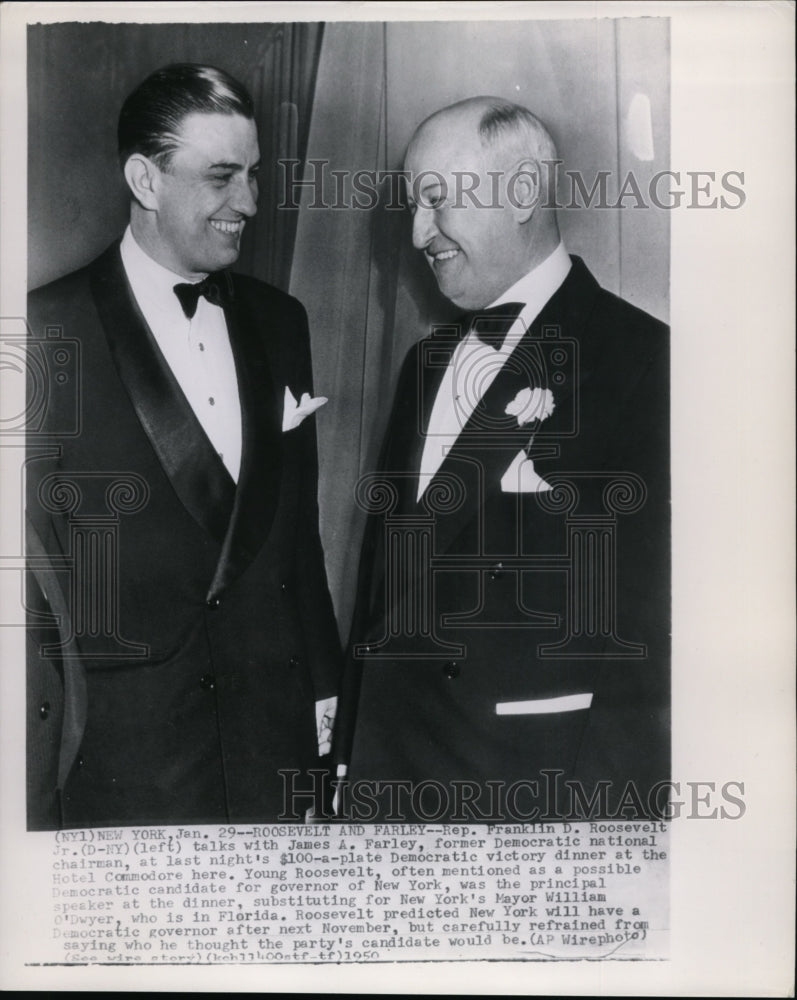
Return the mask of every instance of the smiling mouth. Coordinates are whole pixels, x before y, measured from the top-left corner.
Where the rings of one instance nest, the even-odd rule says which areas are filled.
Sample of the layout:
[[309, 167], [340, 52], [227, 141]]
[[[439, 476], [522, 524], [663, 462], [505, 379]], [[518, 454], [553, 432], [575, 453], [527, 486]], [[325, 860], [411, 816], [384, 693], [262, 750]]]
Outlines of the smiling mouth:
[[216, 231], [228, 234], [240, 234], [244, 226], [244, 220], [233, 221], [223, 220], [210, 220], [210, 224]]
[[451, 248], [437, 252], [426, 251], [427, 256], [432, 263], [444, 262], [448, 260], [452, 259], [458, 255], [460, 251], [456, 248]]

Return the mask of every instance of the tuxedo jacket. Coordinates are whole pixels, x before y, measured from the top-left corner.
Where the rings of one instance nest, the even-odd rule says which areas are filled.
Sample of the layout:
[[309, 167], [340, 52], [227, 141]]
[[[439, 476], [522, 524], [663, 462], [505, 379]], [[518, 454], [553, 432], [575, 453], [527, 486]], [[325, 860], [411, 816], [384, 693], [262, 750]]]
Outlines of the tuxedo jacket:
[[[656, 789], [669, 777], [669, 625], [670, 621], [669, 404], [668, 330], [664, 325], [599, 286], [582, 261], [575, 257], [568, 276], [517, 345], [459, 434], [420, 502], [416, 502], [417, 479], [429, 416], [446, 366], [465, 328], [441, 328], [410, 350], [400, 375], [377, 476], [361, 483], [360, 499], [371, 511], [365, 533], [355, 614], [338, 733], [338, 757], [349, 762], [349, 800], [358, 818], [481, 819], [565, 818], [569, 812], [608, 815], [628, 804], [625, 816], [659, 814], [667, 794]], [[523, 423], [506, 408], [533, 388], [549, 389], [555, 409], [544, 421]], [[375, 782], [413, 782], [396, 813], [389, 795], [374, 794]], [[478, 788], [475, 807], [460, 809], [463, 782]], [[527, 460], [528, 479], [506, 476], [511, 464]], [[549, 489], [524, 491], [539, 476]]]
[[303, 772], [318, 761], [314, 702], [337, 693], [341, 654], [318, 533], [316, 436], [313, 416], [286, 433], [281, 429], [286, 385], [296, 398], [313, 390], [306, 313], [295, 299], [255, 279], [229, 274], [231, 297], [224, 311], [235, 361], [242, 417], [242, 463], [237, 485], [214, 450], [157, 346], [128, 286], [117, 243], [86, 267], [30, 294], [31, 353], [44, 371], [47, 404], [30, 414], [26, 473], [29, 600], [28, 715], [28, 810], [30, 828], [140, 823], [274, 820], [282, 811], [284, 782], [280, 770]]

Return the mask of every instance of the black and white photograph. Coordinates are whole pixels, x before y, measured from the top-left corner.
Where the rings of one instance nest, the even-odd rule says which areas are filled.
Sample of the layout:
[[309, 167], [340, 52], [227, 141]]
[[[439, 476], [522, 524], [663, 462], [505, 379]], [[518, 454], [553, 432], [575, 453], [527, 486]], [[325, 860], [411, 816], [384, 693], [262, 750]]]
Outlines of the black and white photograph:
[[[141, 824], [267, 822], [297, 816], [297, 794], [327, 747], [341, 770], [341, 815], [356, 821], [522, 820], [665, 815], [669, 776], [669, 470], [668, 213], [668, 24], [666, 18], [608, 20], [506, 24], [39, 25], [29, 27], [29, 247], [31, 335], [68, 375], [28, 437], [26, 520], [31, 556], [29, 712], [29, 823], [32, 829]], [[69, 87], [60, 85], [76, 51], [96, 53]], [[458, 78], [432, 52], [468, 53]], [[499, 65], [475, 57], [485, 48], [503, 54]], [[563, 802], [543, 801], [555, 777]], [[211, 300], [196, 283], [213, 273]]]
[[[761, 176], [776, 151], [793, 181], [793, 5], [711, 5], [690, 15], [674, 4], [449, 5], [313, 4], [143, 6], [10, 4], [3, 9], [2, 505], [3, 833], [8, 885], [28, 885], [24, 940], [5, 900], [2, 985], [67, 988], [147, 982], [153, 988], [297, 989], [377, 989], [386, 962], [407, 991], [464, 989], [501, 992], [692, 992], [791, 995], [794, 796], [778, 802], [769, 845], [763, 819], [793, 769], [793, 520], [791, 339], [793, 335], [793, 183], [773, 189]], [[718, 954], [698, 972], [692, 898], [702, 877], [703, 932]], [[748, 921], [759, 929], [745, 945], [757, 961], [720, 958]], [[730, 899], [747, 915], [722, 933]], [[764, 514], [761, 492], [771, 480], [776, 501]]]

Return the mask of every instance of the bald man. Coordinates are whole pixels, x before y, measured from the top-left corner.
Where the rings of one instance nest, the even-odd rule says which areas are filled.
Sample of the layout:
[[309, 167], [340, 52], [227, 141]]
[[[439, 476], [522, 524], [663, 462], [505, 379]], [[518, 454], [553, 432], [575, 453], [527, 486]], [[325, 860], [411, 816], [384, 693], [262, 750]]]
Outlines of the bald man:
[[567, 255], [557, 224], [551, 163], [558, 155], [549, 131], [529, 110], [499, 99], [478, 97], [441, 110], [420, 124], [409, 145], [405, 162], [414, 244], [432, 270], [443, 295], [466, 312], [455, 326], [438, 329], [411, 349], [401, 372], [378, 475], [361, 483], [360, 498], [372, 510], [364, 542], [347, 678], [339, 756], [350, 765], [341, 797], [343, 814], [355, 819], [487, 821], [659, 815], [669, 772], [668, 724], [669, 616], [668, 330], [661, 323], [600, 287], [581, 259]]

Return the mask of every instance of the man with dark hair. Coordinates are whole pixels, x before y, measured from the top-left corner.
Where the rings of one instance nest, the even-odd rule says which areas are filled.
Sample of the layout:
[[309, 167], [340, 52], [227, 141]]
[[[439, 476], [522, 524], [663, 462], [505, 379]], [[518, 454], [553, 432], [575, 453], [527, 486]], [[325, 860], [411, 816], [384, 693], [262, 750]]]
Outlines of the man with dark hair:
[[133, 91], [125, 101], [120, 112], [117, 134], [119, 162], [123, 170], [130, 155], [137, 152], [146, 155], [163, 169], [167, 169], [170, 159], [180, 144], [178, 135], [183, 119], [192, 113], [239, 115], [253, 121], [255, 113], [252, 98], [241, 84], [224, 71], [213, 67], [194, 64], [175, 64], [154, 72]]
[[153, 823], [273, 820], [282, 812], [285, 783], [314, 767], [327, 749], [336, 703], [340, 650], [318, 531], [316, 437], [312, 413], [326, 400], [313, 394], [306, 313], [298, 301], [270, 286], [227, 270], [238, 258], [242, 230], [256, 210], [259, 153], [252, 101], [241, 84], [212, 66], [174, 65], [155, 72], [126, 100], [119, 121], [119, 157], [131, 195], [130, 223], [124, 235], [89, 265], [30, 294], [28, 319], [33, 337], [77, 342], [80, 433], [68, 437], [69, 413], [54, 396], [35, 439], [30, 438], [27, 483], [27, 537], [30, 562], [28, 716], [28, 820], [31, 828]]
[[535, 820], [659, 814], [666, 800], [668, 757], [669, 609], [668, 339], [666, 326], [598, 286], [582, 260], [566, 253], [554, 213], [556, 148], [546, 127], [528, 109], [496, 98], [473, 98], [437, 112], [416, 129], [405, 158], [415, 248], [424, 255], [444, 296], [469, 312], [458, 325], [442, 327], [411, 349], [400, 375], [378, 475], [361, 484], [360, 497], [373, 512], [366, 528], [337, 754], [350, 782], [339, 790], [343, 814], [355, 819]]

